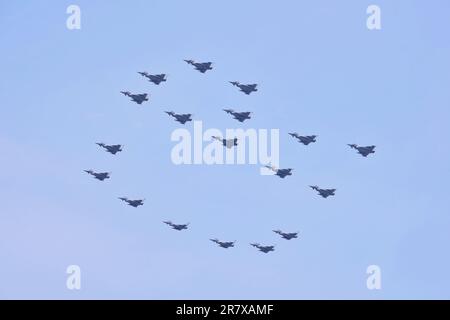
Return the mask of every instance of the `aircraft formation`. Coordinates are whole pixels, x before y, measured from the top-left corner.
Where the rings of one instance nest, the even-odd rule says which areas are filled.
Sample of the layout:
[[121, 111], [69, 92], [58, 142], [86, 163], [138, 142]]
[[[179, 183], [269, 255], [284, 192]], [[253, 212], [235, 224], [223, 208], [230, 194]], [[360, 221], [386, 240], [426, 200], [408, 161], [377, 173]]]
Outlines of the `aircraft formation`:
[[[132, 101], [140, 105], [149, 100], [151, 94], [145, 93], [132, 93], [129, 91], [121, 91], [121, 93]], [[240, 123], [251, 119], [252, 112], [244, 111], [239, 112], [232, 109], [224, 109], [222, 110]], [[213, 69], [212, 62], [197, 62], [190, 59], [183, 60], [200, 73], [204, 74], [208, 71]], [[155, 85], [159, 85], [167, 80], [167, 74], [151, 74], [145, 71], [140, 71], [139, 74]], [[289, 135], [305, 146], [317, 142], [317, 135], [301, 135], [297, 132], [288, 133]], [[277, 168], [269, 164], [263, 166], [272, 171], [274, 175], [282, 179], [293, 175], [293, 168]], [[241, 92], [247, 95], [257, 91], [258, 84], [242, 84], [237, 81], [228, 81]], [[348, 144], [349, 147], [356, 150], [358, 154], [363, 157], [367, 157], [371, 154], [375, 153], [375, 145], [361, 146], [355, 144]], [[165, 111], [166, 114], [182, 125], [193, 120], [191, 113], [181, 114], [176, 113], [173, 111]], [[119, 144], [113, 144], [109, 145], [102, 142], [97, 142], [96, 144], [110, 154], [115, 155], [123, 151], [123, 145]], [[325, 189], [315, 185], [309, 186], [321, 197], [325, 199], [329, 197], [335, 196], [336, 188]], [[212, 136], [212, 138], [225, 147], [230, 149], [237, 146], [239, 142], [237, 138], [226, 139], [222, 137]], [[98, 172], [91, 169], [84, 171], [99, 181], [104, 181], [111, 178], [111, 172]], [[127, 205], [136, 208], [144, 205], [145, 199], [130, 199], [127, 197], [117, 197]], [[283, 239], [290, 240], [298, 238], [299, 232], [285, 232], [278, 229], [272, 231]], [[213, 237], [210, 241], [216, 244], [220, 248], [227, 249], [235, 247], [236, 241], [222, 241]], [[259, 243], [250, 243], [250, 245], [263, 253], [267, 253], [275, 251], [275, 245], [262, 245]], [[171, 221], [163, 221], [164, 224], [177, 231], [189, 230], [189, 223], [181, 224], [174, 223]]]

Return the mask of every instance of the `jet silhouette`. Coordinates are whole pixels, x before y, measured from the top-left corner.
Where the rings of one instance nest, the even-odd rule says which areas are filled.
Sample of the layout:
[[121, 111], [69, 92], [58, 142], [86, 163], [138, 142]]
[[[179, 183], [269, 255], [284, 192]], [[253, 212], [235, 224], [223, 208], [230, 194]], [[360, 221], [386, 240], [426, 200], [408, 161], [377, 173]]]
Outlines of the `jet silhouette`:
[[168, 225], [174, 229], [175, 230], [180, 231], [186, 229], [188, 229], [189, 222], [188, 224], [175, 224], [170, 221], [164, 221], [162, 222]]
[[355, 144], [348, 144], [351, 148], [356, 149], [358, 153], [362, 155], [363, 157], [367, 157], [370, 154], [375, 152], [374, 150], [376, 146], [372, 145], [373, 146], [368, 146], [362, 147]]
[[230, 149], [233, 147], [238, 145], [238, 140], [237, 138], [231, 139], [223, 139], [219, 137], [215, 136], [212, 136], [212, 138], [216, 140], [221, 142], [223, 146], [224, 146]]
[[297, 133], [289, 133], [289, 135], [290, 135], [298, 140], [298, 142], [305, 144], [303, 145], [308, 145], [308, 144], [316, 142], [316, 135], [306, 136], [301, 136]]
[[235, 241], [231, 242], [224, 242], [220, 241], [217, 239], [209, 239], [213, 242], [217, 244], [221, 247], [226, 249], [231, 247], [235, 247], [234, 246]]
[[212, 62], [206, 62], [200, 63], [196, 62], [193, 60], [183, 60], [187, 63], [193, 66], [194, 66], [195, 69], [202, 73], [204, 73], [209, 70], [212, 70]]
[[119, 199], [125, 202], [129, 205], [136, 208], [136, 207], [141, 206], [144, 204], [145, 199], [140, 200], [131, 200], [125, 197], [119, 197]]
[[99, 181], [104, 181], [105, 179], [109, 179], [110, 177], [110, 173], [106, 172], [103, 172], [97, 173], [91, 170], [83, 170], [87, 173], [91, 175], [96, 179], [101, 180]]
[[274, 251], [274, 246], [263, 246], [258, 243], [251, 243], [250, 245], [257, 248], [259, 250], [264, 253], [267, 253], [271, 251]]
[[114, 155], [117, 153], [122, 151], [122, 148], [123, 146], [119, 144], [115, 145], [107, 145], [103, 143], [95, 143], [99, 146], [103, 148], [108, 152]]
[[139, 94], [133, 94], [127, 91], [121, 91], [122, 94], [131, 98], [131, 100], [135, 102], [140, 105], [141, 104], [145, 101], [148, 101], [148, 95], [147, 93]]
[[178, 123], [184, 124], [187, 122], [192, 121], [192, 114], [177, 114], [172, 111], [165, 111], [167, 114], [175, 118], [175, 121], [180, 122]]
[[322, 189], [317, 186], [310, 186], [312, 189], [317, 191], [319, 195], [323, 197], [324, 198], [326, 198], [330, 196], [334, 196], [335, 194], [336, 189]]
[[234, 86], [238, 87], [240, 90], [241, 91], [248, 95], [253, 92], [254, 92], [258, 91], [257, 86], [257, 84], [240, 84], [239, 82], [235, 81], [230, 81], [230, 83]]
[[158, 85], [162, 82], [168, 81], [167, 80], [167, 75], [165, 74], [154, 74], [156, 75], [149, 74], [146, 72], [137, 72], [141, 75], [145, 77], [151, 82], [157, 85]]
[[239, 122], [243, 122], [248, 119], [252, 119], [251, 118], [250, 116], [251, 112], [235, 112], [234, 110], [230, 109], [223, 109], [225, 112], [232, 115], [234, 119], [238, 120]]
[[274, 174], [280, 177], [280, 178], [284, 178], [287, 176], [293, 175], [292, 174], [292, 168], [282, 169], [278, 169], [273, 166], [269, 165], [267, 165], [263, 167], [266, 167], [276, 173]]
[[272, 231], [278, 234], [283, 238], [287, 240], [290, 240], [298, 237], [298, 232], [294, 233], [285, 233], [279, 230], [274, 230]]

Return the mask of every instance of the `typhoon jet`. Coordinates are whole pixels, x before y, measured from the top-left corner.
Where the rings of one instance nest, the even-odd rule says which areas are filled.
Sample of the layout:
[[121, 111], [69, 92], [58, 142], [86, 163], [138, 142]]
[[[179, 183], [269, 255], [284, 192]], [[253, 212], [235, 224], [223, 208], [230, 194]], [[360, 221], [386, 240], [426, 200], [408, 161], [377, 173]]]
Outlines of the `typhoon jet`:
[[175, 230], [180, 231], [185, 229], [189, 229], [188, 228], [189, 223], [185, 224], [175, 224], [170, 221], [164, 221], [162, 222], [168, 225], [174, 229]]
[[263, 246], [258, 243], [251, 243], [250, 245], [257, 248], [259, 250], [264, 253], [267, 253], [271, 251], [274, 251], [274, 247], [276, 246]]
[[257, 86], [257, 84], [242, 84], [236, 81], [230, 81], [230, 82], [233, 86], [237, 86], [240, 90], [241, 91], [248, 95], [253, 92], [254, 92], [258, 91]]
[[376, 146], [372, 145], [373, 146], [364, 146], [364, 147], [356, 145], [357, 144], [348, 144], [350, 147], [357, 150], [359, 154], [360, 154], [364, 157], [366, 157], [370, 154], [375, 152], [374, 150]]
[[306, 136], [301, 136], [297, 133], [293, 132], [295, 133], [289, 133], [289, 135], [290, 135], [298, 140], [299, 143], [303, 143], [304, 145], [308, 145], [311, 143], [317, 142], [316, 141], [317, 136], [316, 135]]
[[251, 112], [237, 112], [232, 109], [223, 109], [225, 112], [232, 115], [234, 119], [238, 120], [239, 122], [243, 122], [248, 119], [251, 119], [250, 114], [251, 116]]
[[269, 169], [276, 173], [274, 174], [280, 177], [280, 178], [284, 178], [287, 176], [293, 175], [292, 174], [292, 168], [280, 169], [274, 168], [276, 167], [269, 165], [264, 166], [264, 167]]
[[139, 94], [133, 94], [128, 91], [121, 91], [122, 94], [131, 98], [131, 100], [135, 102], [140, 105], [141, 104], [145, 101], [147, 101], [149, 100], [148, 95], [147, 93]]
[[168, 81], [167, 80], [167, 75], [165, 74], [157, 74], [153, 75], [146, 72], [137, 72], [141, 75], [145, 77], [151, 82], [157, 85], [158, 85], [162, 82]]
[[141, 206], [144, 204], [145, 199], [133, 200], [131, 200], [125, 197], [119, 197], [119, 199], [125, 202], [129, 205], [136, 208], [136, 207]]
[[95, 143], [99, 146], [103, 148], [108, 152], [114, 155], [118, 152], [121, 152], [123, 146], [119, 144], [115, 145], [107, 145], [103, 143]]
[[292, 233], [285, 233], [280, 230], [274, 230], [272, 231], [278, 234], [283, 238], [287, 240], [292, 240], [290, 239], [298, 238], [298, 232]]
[[92, 170], [83, 170], [87, 173], [91, 175], [96, 179], [102, 181], [106, 180], [104, 179], [109, 179], [111, 173], [107, 172], [98, 172], [100, 173], [95, 172]]
[[184, 124], [187, 122], [192, 121], [192, 114], [177, 114], [172, 111], [165, 111], [167, 114], [175, 118], [175, 121], [180, 122], [178, 123]]
[[324, 198], [326, 198], [330, 196], [334, 196], [335, 194], [336, 189], [322, 189], [317, 186], [310, 186], [312, 189], [318, 192], [318, 194]]
[[221, 137], [213, 136], [211, 137], [216, 140], [221, 142], [223, 145], [224, 146], [230, 149], [233, 147], [238, 145], [238, 138], [230, 139], [222, 139]]
[[196, 62], [193, 60], [183, 60], [187, 63], [193, 66], [194, 66], [195, 69], [202, 73], [204, 73], [209, 70], [212, 70], [212, 62]]
[[234, 246], [235, 241], [231, 242], [223, 242], [215, 238], [216, 239], [209, 239], [213, 242], [217, 244], [221, 247], [227, 249], [231, 247], [235, 247]]

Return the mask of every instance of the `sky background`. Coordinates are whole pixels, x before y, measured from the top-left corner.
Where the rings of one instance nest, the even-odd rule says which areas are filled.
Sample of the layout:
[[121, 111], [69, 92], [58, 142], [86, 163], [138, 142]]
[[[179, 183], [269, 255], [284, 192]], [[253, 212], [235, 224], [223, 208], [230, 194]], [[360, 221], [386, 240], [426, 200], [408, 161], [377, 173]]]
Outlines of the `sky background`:
[[[450, 208], [449, 186], [450, 87], [450, 4], [447, 0], [243, 1], [0, 1], [0, 298], [87, 299], [450, 299]], [[207, 128], [231, 128], [280, 129], [280, 167], [294, 167], [294, 175], [284, 179], [259, 174], [260, 165], [174, 165], [170, 160], [172, 130], [181, 126], [162, 111], [170, 109], [180, 113], [189, 112]], [[366, 27], [366, 7], [372, 3], [381, 6], [382, 31], [369, 31]], [[366, 267], [374, 263], [382, 269], [382, 290], [366, 289]], [[66, 7], [72, 3], [81, 7], [81, 30], [66, 29]], [[73, 264], [81, 267], [81, 291], [66, 289], [66, 267]], [[227, 107], [253, 112], [253, 118], [241, 125], [221, 110]], [[260, 84], [259, 91], [247, 97], [229, 84], [229, 80]], [[120, 90], [151, 93], [150, 101], [139, 106], [120, 94]], [[317, 143], [304, 147], [287, 134], [293, 131], [319, 135]], [[169, 73], [168, 81], [156, 87], [135, 72]], [[113, 157], [94, 144], [99, 141], [125, 144], [124, 151]], [[214, 69], [202, 75], [182, 60], [214, 61]], [[376, 153], [364, 159], [345, 144], [376, 145]], [[337, 188], [336, 196], [324, 200], [309, 188], [308, 184]], [[84, 173], [84, 169], [113, 172], [111, 179], [101, 183]], [[223, 250], [208, 240], [212, 237], [237, 241], [235, 248]], [[131, 208], [116, 197], [147, 198], [144, 207]], [[191, 222], [188, 231], [176, 232], [161, 222], [168, 219], [178, 223]], [[286, 242], [271, 230], [300, 231], [300, 238]], [[249, 245], [250, 241], [276, 246], [276, 251], [265, 255]]]

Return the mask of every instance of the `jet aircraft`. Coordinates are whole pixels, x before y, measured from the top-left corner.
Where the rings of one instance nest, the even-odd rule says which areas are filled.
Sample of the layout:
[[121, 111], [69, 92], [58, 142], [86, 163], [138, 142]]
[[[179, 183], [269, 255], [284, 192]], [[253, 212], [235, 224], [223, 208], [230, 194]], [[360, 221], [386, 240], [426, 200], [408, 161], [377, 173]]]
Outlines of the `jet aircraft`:
[[187, 122], [192, 121], [192, 114], [177, 114], [172, 111], [165, 111], [167, 114], [175, 118], [175, 121], [180, 122], [178, 123], [184, 124]]
[[193, 60], [183, 60], [187, 63], [193, 66], [194, 66], [195, 69], [202, 73], [204, 73], [209, 70], [212, 70], [212, 62], [196, 62]]
[[251, 116], [251, 112], [237, 112], [232, 109], [223, 109], [225, 112], [233, 116], [233, 118], [239, 121], [239, 122], [243, 122], [248, 119], [251, 119], [250, 114]]
[[167, 75], [165, 74], [157, 74], [153, 75], [146, 72], [137, 72], [141, 75], [145, 77], [151, 82], [157, 85], [158, 85], [162, 82], [168, 81], [167, 80]]
[[370, 154], [375, 152], [374, 150], [376, 146], [372, 145], [373, 146], [359, 146], [355, 144], [348, 144], [351, 148], [356, 149], [358, 153], [362, 155], [363, 157], [367, 157]]
[[305, 136], [301, 136], [297, 133], [289, 133], [289, 135], [290, 135], [298, 140], [298, 142], [305, 144], [303, 145], [308, 145], [308, 144], [316, 142], [316, 135]]
[[139, 94], [133, 94], [128, 91], [121, 91], [122, 94], [131, 98], [131, 100], [135, 102], [140, 105], [141, 104], [145, 101], [147, 101], [149, 100], [148, 95], [147, 93]]
[[254, 92], [258, 91], [257, 86], [257, 84], [242, 84], [236, 81], [230, 81], [230, 83], [234, 86], [238, 87], [240, 90], [241, 91], [248, 95], [253, 92]]
[[272, 231], [278, 234], [283, 238], [287, 240], [290, 240], [298, 237], [298, 232], [294, 233], [285, 233], [280, 230], [274, 230]]
[[105, 179], [109, 179], [110, 177], [110, 173], [108, 172], [98, 172], [100, 173], [95, 172], [92, 170], [83, 170], [87, 173], [91, 175], [96, 179], [101, 180], [99, 181], [104, 181]]
[[322, 189], [317, 186], [310, 186], [312, 189], [318, 192], [318, 194], [324, 198], [326, 198], [330, 196], [334, 196], [335, 194], [336, 189]]
[[263, 167], [266, 167], [276, 173], [274, 174], [280, 177], [280, 178], [284, 178], [287, 176], [293, 175], [292, 174], [292, 168], [280, 169], [274, 168], [276, 167], [269, 165], [267, 165]]
[[103, 143], [95, 143], [99, 146], [103, 148], [108, 152], [114, 155], [117, 153], [122, 151], [122, 148], [123, 146], [119, 144], [115, 145], [107, 145]]
[[237, 146], [238, 144], [238, 138], [230, 139], [223, 139], [219, 137], [216, 136], [212, 136], [212, 138], [216, 140], [221, 142], [223, 145], [224, 146], [230, 149], [234, 146]]
[[262, 252], [265, 253], [267, 253], [271, 251], [274, 251], [274, 246], [263, 246], [258, 243], [251, 243], [250, 245], [256, 248]]
[[162, 222], [168, 225], [174, 229], [175, 230], [180, 231], [188, 228], [189, 223], [187, 224], [175, 224], [170, 221], [164, 221]]
[[133, 200], [131, 200], [125, 197], [119, 197], [119, 199], [125, 202], [129, 205], [136, 208], [136, 207], [141, 206], [144, 204], [145, 199]]
[[223, 242], [217, 239], [210, 239], [211, 241], [216, 243], [217, 244], [221, 247], [226, 249], [231, 247], [235, 247], [234, 246], [235, 241], [231, 242]]

